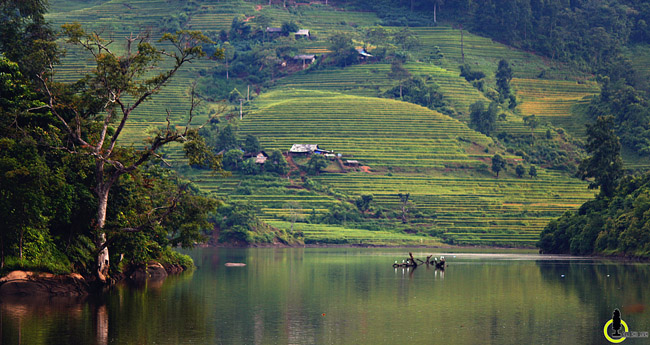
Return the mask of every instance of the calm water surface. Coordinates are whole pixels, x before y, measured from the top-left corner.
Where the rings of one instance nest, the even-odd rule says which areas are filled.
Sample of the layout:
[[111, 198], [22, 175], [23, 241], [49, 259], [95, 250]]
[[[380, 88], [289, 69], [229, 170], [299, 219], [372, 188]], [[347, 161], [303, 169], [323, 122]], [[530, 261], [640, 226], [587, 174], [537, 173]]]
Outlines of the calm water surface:
[[[632, 331], [650, 331], [650, 287], [650, 265], [616, 261], [519, 254], [444, 253], [439, 250], [414, 249], [414, 256], [424, 258], [427, 254], [444, 255], [449, 264], [445, 273], [425, 267], [409, 270], [392, 268], [393, 261], [405, 259], [408, 249], [279, 249], [237, 249], [201, 248], [189, 252], [199, 267], [196, 271], [167, 279], [164, 283], [150, 283], [145, 286], [120, 286], [103, 297], [79, 301], [67, 299], [28, 301], [8, 299], [0, 301], [0, 341], [4, 344], [380, 344], [608, 344], [603, 335], [603, 325], [611, 318], [613, 309], [621, 307], [623, 319]], [[628, 339], [623, 344], [650, 344], [650, 339]], [[244, 262], [247, 267], [224, 267], [226, 262]]]

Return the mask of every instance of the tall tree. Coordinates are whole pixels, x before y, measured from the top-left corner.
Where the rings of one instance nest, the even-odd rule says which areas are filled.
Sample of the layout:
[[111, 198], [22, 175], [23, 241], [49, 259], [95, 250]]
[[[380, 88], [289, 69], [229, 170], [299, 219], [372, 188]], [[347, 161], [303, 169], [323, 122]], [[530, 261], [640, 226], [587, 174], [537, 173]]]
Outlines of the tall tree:
[[285, 175], [289, 170], [288, 164], [286, 160], [282, 154], [279, 150], [275, 150], [271, 152], [271, 153], [265, 164], [265, 169], [270, 172], [274, 172], [280, 175]]
[[600, 117], [597, 118], [596, 123], [587, 126], [587, 141], [586, 150], [591, 155], [580, 163], [578, 170], [578, 175], [582, 178], [595, 178], [589, 185], [589, 189], [600, 188], [600, 195], [607, 197], [612, 196], [620, 178], [623, 176], [623, 166], [620, 154], [621, 145], [614, 129], [614, 118], [610, 116]]
[[411, 75], [409, 71], [405, 68], [403, 66], [401, 62], [396, 61], [391, 64], [391, 71], [388, 75], [389, 78], [393, 79], [398, 81], [399, 85], [400, 94], [400, 99], [403, 100], [403, 85], [404, 81], [408, 79]]
[[491, 102], [487, 109], [482, 101], [477, 101], [470, 106], [470, 125], [476, 130], [486, 135], [490, 135], [494, 129], [496, 123], [498, 108], [497, 102]]
[[315, 175], [319, 175], [322, 170], [323, 169], [327, 167], [328, 165], [327, 159], [322, 155], [318, 154], [313, 154], [309, 160], [307, 164], [307, 172], [310, 174]]
[[503, 59], [499, 61], [497, 70], [495, 76], [496, 80], [497, 88], [500, 94], [500, 99], [504, 100], [510, 97], [510, 82], [513, 77], [513, 73], [511, 68], [507, 60]]
[[492, 158], [492, 165], [491, 167], [492, 171], [496, 173], [496, 177], [498, 178], [499, 174], [500, 171], [505, 170], [506, 165], [506, 161], [499, 154], [495, 154]]
[[255, 154], [261, 151], [261, 146], [257, 137], [251, 134], [247, 135], [242, 146], [243, 150], [248, 153]]
[[539, 121], [535, 115], [534, 114], [532, 115], [523, 117], [524, 123], [526, 125], [531, 128], [531, 137], [532, 141], [531, 146], [534, 142], [534, 129], [539, 126]]
[[233, 149], [237, 149], [239, 148], [235, 134], [234, 130], [231, 124], [227, 124], [219, 133], [217, 137], [217, 142], [216, 151], [227, 151]]
[[401, 214], [402, 219], [402, 223], [406, 224], [407, 222], [407, 214], [409, 210], [408, 206], [409, 204], [410, 193], [398, 193], [398, 197], [400, 200], [401, 206], [401, 210], [402, 216]]
[[222, 46], [222, 50], [224, 55], [224, 60], [226, 68], [226, 79], [229, 80], [229, 65], [230, 61], [234, 58], [235, 54], [235, 49], [233, 45], [228, 42], [224, 42]]
[[[221, 170], [220, 159], [209, 156], [207, 148], [198, 134], [198, 130], [190, 126], [194, 116], [193, 111], [197, 104], [193, 96], [190, 106], [187, 125], [181, 131], [170, 124], [169, 114], [166, 128], [158, 130], [145, 148], [128, 153], [116, 145], [125, 127], [138, 107], [158, 93], [182, 66], [204, 56], [200, 44], [212, 42], [197, 31], [187, 31], [163, 35], [161, 41], [167, 42], [176, 49], [172, 51], [158, 49], [151, 43], [148, 35], [144, 34], [127, 38], [123, 56], [110, 49], [110, 42], [103, 39], [96, 34], [84, 31], [79, 24], [65, 24], [62, 30], [67, 43], [80, 46], [93, 56], [96, 65], [91, 76], [83, 79], [77, 87], [83, 87], [71, 97], [60, 97], [61, 87], [52, 83], [43, 74], [39, 77], [48, 99], [46, 106], [60, 123], [60, 129], [68, 136], [69, 145], [61, 145], [63, 149], [73, 154], [91, 157], [95, 164], [94, 173], [95, 177], [94, 190], [97, 197], [97, 208], [95, 220], [96, 237], [95, 242], [97, 257], [95, 276], [100, 282], [106, 282], [109, 268], [109, 246], [111, 239], [105, 228], [109, 195], [112, 188], [123, 175], [136, 171], [152, 158], [157, 156], [157, 150], [171, 142], [185, 143], [184, 148], [193, 150], [185, 152], [191, 164], [209, 164], [215, 169]], [[172, 67], [152, 76], [149, 72], [165, 57], [171, 57]], [[117, 232], [138, 232], [141, 228], [124, 228]]]
[[355, 49], [353, 42], [349, 34], [342, 32], [336, 32], [329, 37], [330, 45], [329, 50], [332, 51], [332, 57], [336, 65], [343, 67], [345, 67], [355, 61], [356, 57], [358, 53]]

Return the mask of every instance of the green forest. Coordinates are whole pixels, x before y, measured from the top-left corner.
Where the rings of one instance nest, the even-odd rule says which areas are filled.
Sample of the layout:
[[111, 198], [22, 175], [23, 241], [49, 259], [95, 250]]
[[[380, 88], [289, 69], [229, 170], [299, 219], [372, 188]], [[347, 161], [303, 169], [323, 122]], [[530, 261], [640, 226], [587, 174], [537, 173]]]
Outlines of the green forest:
[[[650, 140], [650, 69], [650, 5], [643, 1], [434, 0], [244, 1], [121, 1], [6, 1], [0, 2], [0, 251], [2, 271], [26, 269], [59, 273], [76, 272], [106, 283], [133, 267], [155, 260], [167, 266], [193, 267], [191, 260], [173, 249], [207, 243], [225, 245], [478, 245], [539, 248], [546, 253], [650, 256], [649, 232], [645, 227]], [[293, 144], [319, 145], [312, 154], [290, 153]]]

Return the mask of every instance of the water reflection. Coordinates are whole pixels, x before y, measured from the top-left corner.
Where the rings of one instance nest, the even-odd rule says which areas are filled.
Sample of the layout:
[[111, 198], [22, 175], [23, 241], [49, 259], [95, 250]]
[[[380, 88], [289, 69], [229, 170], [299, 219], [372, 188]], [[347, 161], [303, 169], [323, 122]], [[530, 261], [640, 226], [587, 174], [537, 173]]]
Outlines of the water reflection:
[[[485, 344], [520, 343], [543, 344], [603, 344], [602, 327], [611, 316], [613, 309], [620, 308], [624, 319], [634, 330], [643, 331], [650, 326], [650, 318], [646, 309], [649, 299], [645, 286], [650, 274], [647, 266], [596, 260], [563, 260], [541, 256], [441, 254], [448, 258], [448, 270], [442, 271], [423, 265], [413, 268], [391, 268], [395, 256], [404, 257], [400, 250], [322, 249], [285, 249], [277, 248], [242, 250], [205, 248], [190, 252], [200, 269], [192, 273], [170, 278], [163, 282], [118, 286], [100, 299], [65, 301], [46, 300], [33, 304], [15, 300], [0, 301], [0, 339], [3, 344], [274, 344], [397, 344], [406, 343]], [[246, 267], [224, 267], [225, 262], [244, 262]]]

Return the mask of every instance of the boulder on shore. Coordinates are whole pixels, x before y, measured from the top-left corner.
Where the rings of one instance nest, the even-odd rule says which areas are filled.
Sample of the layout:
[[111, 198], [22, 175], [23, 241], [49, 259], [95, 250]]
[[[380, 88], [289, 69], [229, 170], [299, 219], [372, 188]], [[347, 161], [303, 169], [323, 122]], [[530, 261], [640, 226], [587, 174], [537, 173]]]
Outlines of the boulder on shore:
[[63, 275], [57, 275], [49, 273], [41, 273], [26, 271], [13, 271], [0, 279], [0, 296], [82, 296], [88, 294], [89, 290], [89, 286], [85, 279], [80, 275], [75, 273]]
[[149, 262], [146, 266], [142, 267], [138, 267], [133, 270], [129, 275], [129, 279], [137, 282], [149, 280], [161, 280], [165, 279], [168, 275], [167, 271], [160, 263], [156, 262]]

